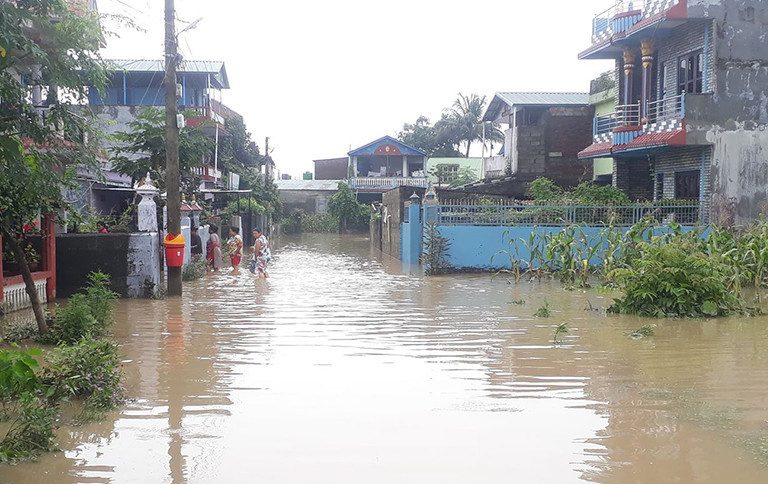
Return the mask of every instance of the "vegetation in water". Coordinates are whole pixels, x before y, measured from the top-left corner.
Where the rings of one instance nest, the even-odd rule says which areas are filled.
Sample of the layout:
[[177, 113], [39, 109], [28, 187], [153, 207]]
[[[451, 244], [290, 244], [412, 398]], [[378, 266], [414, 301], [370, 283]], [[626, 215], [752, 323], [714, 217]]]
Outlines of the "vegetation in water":
[[370, 219], [370, 210], [368, 206], [357, 201], [357, 197], [352, 191], [348, 183], [339, 181], [337, 192], [331, 196], [328, 202], [328, 210], [330, 214], [338, 220], [338, 232], [344, 232], [348, 229], [364, 230], [368, 228]]
[[635, 339], [639, 339], [649, 337], [654, 335], [655, 331], [656, 325], [652, 324], [646, 324], [635, 330], [629, 333], [629, 336]]
[[182, 280], [187, 281], [191, 281], [199, 279], [205, 276], [208, 270], [208, 264], [206, 259], [202, 257], [197, 257], [199, 258], [195, 258], [187, 264], [182, 268]]
[[658, 244], [643, 244], [640, 248], [640, 256], [630, 267], [616, 270], [615, 277], [619, 286], [624, 292], [624, 296], [616, 300], [609, 310], [618, 313], [657, 317], [688, 317], [725, 316], [741, 312], [744, 307], [744, 302], [740, 295], [732, 290], [728, 283], [728, 268], [720, 259], [702, 252], [694, 241], [688, 240], [674, 243]]
[[62, 346], [46, 355], [46, 365], [41, 377], [42, 382], [49, 387], [55, 389], [55, 396], [60, 399], [71, 398], [84, 399], [86, 410], [102, 412], [115, 408], [123, 399], [120, 364], [116, 345], [108, 340], [93, 340], [85, 339], [72, 346]]
[[553, 344], [560, 344], [562, 337], [570, 332], [568, 323], [564, 322], [559, 324], [555, 328], [553, 332]]
[[450, 248], [450, 241], [440, 233], [438, 226], [435, 222], [427, 222], [425, 226], [424, 235], [424, 250], [420, 260], [425, 267], [425, 273], [428, 275], [436, 275], [446, 273], [449, 267], [447, 260], [448, 252]]
[[510, 304], [515, 305], [519, 305], [519, 306], [527, 304], [525, 303], [527, 302], [523, 299], [518, 299], [520, 300], [516, 300], [510, 301]]
[[39, 337], [38, 341], [47, 344], [73, 344], [84, 339], [100, 337], [104, 334], [111, 323], [113, 306], [117, 296], [109, 287], [111, 277], [102, 273], [92, 273], [88, 276], [89, 284], [82, 292], [73, 295], [65, 305], [57, 309], [53, 324], [47, 333]]
[[283, 223], [282, 227], [285, 233], [289, 234], [312, 233], [337, 233], [339, 228], [339, 219], [331, 214], [307, 214], [300, 210], [296, 210], [283, 219]]
[[545, 300], [543, 304], [543, 305], [538, 308], [537, 309], [534, 314], [534, 317], [541, 318], [549, 318], [551, 315], [551, 311], [549, 303]]

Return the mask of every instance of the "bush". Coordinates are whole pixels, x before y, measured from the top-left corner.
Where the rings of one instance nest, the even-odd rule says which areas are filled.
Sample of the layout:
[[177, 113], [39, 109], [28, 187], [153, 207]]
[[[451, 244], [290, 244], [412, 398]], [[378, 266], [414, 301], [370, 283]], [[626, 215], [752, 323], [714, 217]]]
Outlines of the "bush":
[[39, 398], [26, 393], [21, 399], [18, 417], [12, 423], [10, 428], [0, 443], [0, 462], [14, 462], [33, 459], [45, 452], [56, 450], [54, 429], [55, 429], [56, 408], [48, 405]]
[[602, 186], [589, 182], [583, 182], [571, 190], [567, 191], [558, 186], [550, 179], [543, 177], [539, 177], [531, 182], [528, 189], [528, 194], [536, 201], [556, 204], [593, 205], [626, 205], [631, 202], [625, 193], [619, 189], [612, 186]]
[[731, 290], [727, 280], [728, 268], [716, 257], [710, 256], [701, 251], [698, 242], [690, 238], [682, 238], [663, 243], [641, 243], [639, 247], [639, 256], [630, 267], [615, 270], [615, 279], [626, 295], [622, 298], [616, 300], [609, 310], [619, 313], [655, 317], [685, 317], [724, 316], [741, 312], [745, 304], [739, 293]]
[[114, 303], [117, 299], [118, 295], [110, 289], [111, 278], [109, 275], [99, 272], [93, 272], [88, 275], [89, 284], [84, 291], [85, 299], [92, 315], [102, 327], [106, 327], [112, 323], [112, 314]]
[[307, 214], [300, 210], [296, 210], [289, 215], [284, 221], [283, 230], [288, 234], [311, 233], [335, 233], [339, 231], [340, 222], [338, 218], [331, 214]]
[[108, 275], [99, 272], [89, 274], [89, 285], [82, 293], [74, 294], [65, 306], [58, 309], [52, 326], [49, 332], [39, 337], [38, 341], [48, 344], [56, 344], [61, 343], [72, 344], [84, 339], [102, 336], [112, 321], [112, 314], [114, 302], [118, 295], [109, 289], [110, 279]]
[[446, 273], [449, 268], [447, 257], [450, 246], [450, 241], [441, 234], [435, 222], [428, 222], [425, 227], [424, 240], [424, 250], [420, 260], [425, 266], [425, 273], [428, 275], [436, 275]]
[[208, 270], [208, 263], [206, 259], [202, 257], [193, 258], [193, 259], [190, 263], [185, 265], [182, 270], [182, 280], [187, 281], [191, 281], [199, 279], [205, 276]]
[[56, 389], [55, 393], [58, 398], [76, 397], [85, 399], [87, 408], [100, 411], [112, 410], [124, 399], [120, 383], [121, 379], [120, 363], [116, 345], [108, 340], [83, 340], [72, 346], [61, 346], [46, 356], [47, 364], [41, 378], [44, 384]]
[[54, 320], [49, 331], [38, 338], [38, 341], [45, 344], [57, 344], [61, 343], [72, 344], [84, 339], [91, 338], [99, 335], [100, 324], [94, 317], [84, 294], [75, 294], [70, 299], [66, 305], [58, 308]]

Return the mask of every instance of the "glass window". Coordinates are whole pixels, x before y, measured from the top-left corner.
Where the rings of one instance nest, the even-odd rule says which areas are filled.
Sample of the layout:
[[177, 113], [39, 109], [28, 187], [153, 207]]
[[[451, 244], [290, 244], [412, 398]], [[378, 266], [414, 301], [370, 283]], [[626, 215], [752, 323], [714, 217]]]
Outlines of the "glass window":
[[678, 94], [687, 93], [703, 93], [703, 80], [705, 74], [703, 70], [704, 59], [702, 51], [696, 51], [679, 58], [678, 84]]

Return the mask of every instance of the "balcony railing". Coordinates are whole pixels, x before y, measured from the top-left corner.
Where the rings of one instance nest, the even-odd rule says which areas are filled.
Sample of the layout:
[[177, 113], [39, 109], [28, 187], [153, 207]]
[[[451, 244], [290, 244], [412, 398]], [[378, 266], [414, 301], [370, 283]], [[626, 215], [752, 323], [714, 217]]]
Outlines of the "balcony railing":
[[222, 177], [222, 172], [219, 170], [205, 166], [201, 167], [193, 167], [191, 170], [193, 174], [202, 177], [206, 177], [211, 178], [217, 180]]
[[614, 34], [626, 31], [639, 21], [642, 17], [643, 11], [641, 10], [643, 1], [641, 0], [630, 1], [626, 0], [617, 0], [614, 4], [604, 11], [599, 13], [594, 17], [592, 25], [592, 42], [596, 43], [609, 38]]
[[683, 94], [651, 102], [646, 105], [645, 114], [641, 116], [640, 103], [616, 106], [614, 113], [594, 117], [593, 134], [595, 138], [611, 133], [618, 128], [637, 126], [638, 128], [666, 121], [683, 119], [685, 115], [685, 92]]
[[428, 185], [428, 180], [424, 177], [415, 178], [391, 177], [357, 177], [349, 180], [351, 189], [364, 190], [385, 190], [397, 188], [402, 186], [426, 188]]

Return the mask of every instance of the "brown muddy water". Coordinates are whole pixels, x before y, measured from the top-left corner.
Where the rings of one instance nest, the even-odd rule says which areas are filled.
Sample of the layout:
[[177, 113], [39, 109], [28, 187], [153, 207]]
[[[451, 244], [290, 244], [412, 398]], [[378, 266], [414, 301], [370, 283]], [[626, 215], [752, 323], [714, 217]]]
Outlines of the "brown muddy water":
[[[188, 285], [182, 300], [120, 301], [114, 333], [123, 354], [128, 394], [134, 399], [101, 423], [60, 430], [61, 452], [44, 456], [38, 463], [0, 467], [0, 481], [16, 483], [173, 482], [345, 483], [602, 482], [607, 483], [660, 482], [768, 483], [768, 318], [663, 322], [607, 316], [586, 306], [606, 307], [611, 296], [599, 292], [563, 291], [556, 283], [509, 285], [505, 280], [484, 275], [460, 275], [430, 278], [408, 273], [398, 262], [371, 253], [364, 238], [306, 235], [278, 248], [269, 282], [222, 274]], [[653, 338], [631, 339], [627, 333], [651, 321], [659, 325]], [[566, 321], [571, 329], [559, 346], [551, 344], [554, 326]], [[550, 319], [531, 316], [546, 298], [554, 311]]]

